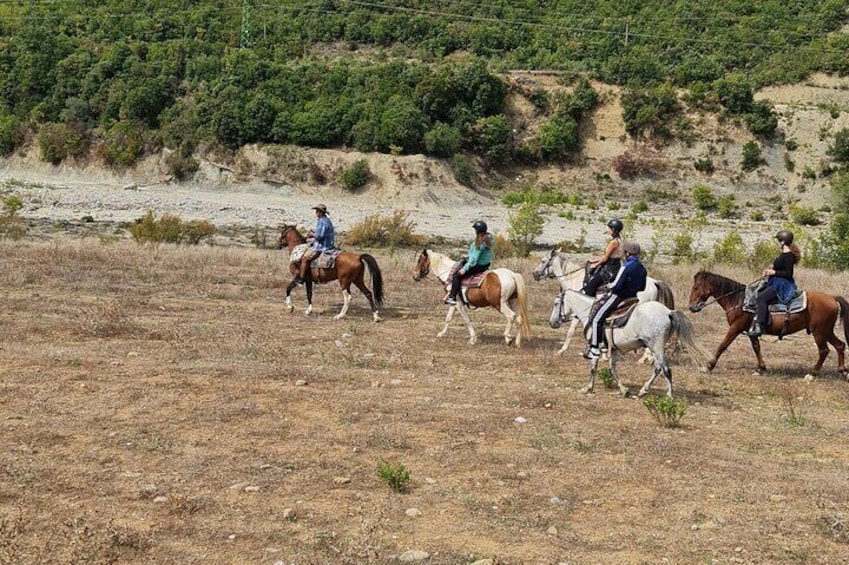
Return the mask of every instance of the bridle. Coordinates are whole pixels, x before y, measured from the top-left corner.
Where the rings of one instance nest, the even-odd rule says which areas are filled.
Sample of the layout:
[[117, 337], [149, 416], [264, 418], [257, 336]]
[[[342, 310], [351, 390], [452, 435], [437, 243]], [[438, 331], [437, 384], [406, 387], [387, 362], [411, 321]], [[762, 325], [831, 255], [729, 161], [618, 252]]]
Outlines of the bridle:
[[426, 256], [425, 260], [425, 264], [424, 269], [420, 270], [417, 274], [414, 275], [414, 280], [418, 282], [419, 281], [428, 277], [430, 273], [430, 258]]
[[566, 278], [572, 275], [585, 269], [585, 267], [581, 267], [567, 273], [564, 273], [560, 275], [556, 275], [552, 272], [551, 267], [553, 260], [559, 255], [556, 253], [552, 253], [549, 257], [541, 271], [541, 276], [539, 277], [545, 276], [548, 278], [554, 278], [561, 279]]
[[[744, 292], [748, 287], [763, 279], [759, 278], [743, 286], [742, 288], [730, 291], [724, 294], [710, 298], [706, 300], [703, 300], [689, 307], [690, 311], [696, 314], [706, 307], [726, 297], [740, 292]], [[734, 310], [738, 308], [742, 308], [742, 304], [729, 309]]]

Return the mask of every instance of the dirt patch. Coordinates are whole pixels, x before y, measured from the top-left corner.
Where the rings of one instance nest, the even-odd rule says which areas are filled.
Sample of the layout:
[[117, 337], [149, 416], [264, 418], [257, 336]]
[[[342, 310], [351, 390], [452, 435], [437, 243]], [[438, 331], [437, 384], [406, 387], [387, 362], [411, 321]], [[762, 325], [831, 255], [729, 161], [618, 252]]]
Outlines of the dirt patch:
[[[501, 344], [502, 316], [486, 310], [471, 313], [482, 340], [472, 349], [459, 322], [441, 340], [435, 337], [445, 313], [438, 284], [411, 281], [412, 254], [375, 254], [387, 281], [383, 323], [373, 324], [363, 297], [356, 295], [348, 319], [333, 322], [341, 298], [333, 284], [316, 289], [317, 316], [302, 317], [303, 290], [295, 295], [296, 314], [284, 314], [282, 252], [245, 248], [145, 248], [125, 241], [110, 245], [88, 238], [52, 242], [0, 242], [2, 308], [0, 432], [0, 561], [11, 563], [394, 563], [407, 550], [427, 551], [426, 563], [453, 565], [488, 558], [495, 563], [845, 563], [846, 557], [848, 384], [837, 376], [832, 356], [824, 377], [806, 385], [799, 380], [817, 352], [805, 334], [763, 345], [770, 375], [752, 376], [753, 356], [746, 343], [735, 342], [710, 376], [683, 361], [673, 366], [678, 395], [690, 403], [681, 429], [661, 429], [639, 401], [620, 398], [600, 384], [595, 396], [577, 394], [587, 372], [577, 347], [562, 358], [553, 357], [564, 335], [546, 326], [554, 283], [530, 283], [533, 340], [519, 351]], [[714, 349], [724, 333], [724, 318], [717, 308], [692, 316], [700, 342]], [[394, 493], [377, 475], [379, 462], [405, 466], [411, 477], [407, 493]], [[671, 284], [680, 304], [695, 266], [653, 272]], [[622, 366], [623, 380], [635, 391], [649, 371], [629, 357]], [[819, 279], [821, 286], [838, 292], [844, 281], [838, 276]], [[786, 398], [794, 399], [802, 420], [792, 423]], [[532, 261], [506, 263], [528, 274]]]

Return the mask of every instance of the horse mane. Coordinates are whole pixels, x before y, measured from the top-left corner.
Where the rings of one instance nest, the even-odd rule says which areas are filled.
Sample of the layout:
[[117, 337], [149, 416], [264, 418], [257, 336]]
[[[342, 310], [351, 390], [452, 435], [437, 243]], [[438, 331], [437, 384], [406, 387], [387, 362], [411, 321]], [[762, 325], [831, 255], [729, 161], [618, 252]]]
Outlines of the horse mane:
[[306, 238], [299, 232], [294, 224], [292, 225], [283, 224], [281, 227], [281, 238], [290, 231], [294, 232], [300, 244], [306, 243]]
[[745, 285], [727, 277], [707, 271], [701, 271], [707, 281], [714, 288], [714, 297], [726, 296], [733, 297], [735, 301], [742, 301], [744, 297], [741, 291], [745, 289]]

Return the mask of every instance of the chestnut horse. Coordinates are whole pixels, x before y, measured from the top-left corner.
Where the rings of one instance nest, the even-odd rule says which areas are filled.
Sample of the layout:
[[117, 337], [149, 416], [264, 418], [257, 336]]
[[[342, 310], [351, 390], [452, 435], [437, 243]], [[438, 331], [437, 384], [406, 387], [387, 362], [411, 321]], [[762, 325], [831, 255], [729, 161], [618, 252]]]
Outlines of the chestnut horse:
[[[790, 315], [785, 324], [785, 313], [772, 313], [771, 324], [764, 332], [771, 335], [788, 335], [804, 329], [813, 336], [819, 352], [818, 360], [812, 371], [813, 375], [819, 373], [829, 352], [828, 343], [836, 349], [838, 357], [838, 370], [841, 375], [847, 376], [844, 360], [845, 344], [834, 334], [834, 327], [839, 318], [843, 323], [845, 340], [849, 341], [849, 302], [841, 296], [834, 296], [820, 292], [807, 292], [807, 310]], [[751, 324], [755, 314], [742, 310], [746, 285], [725, 277], [703, 270], [696, 273], [690, 295], [689, 303], [691, 312], [698, 312], [706, 306], [711, 298], [724, 309], [729, 327], [728, 331], [713, 358], [708, 364], [708, 370], [712, 370], [723, 353], [739, 334], [747, 330]], [[759, 338], [749, 337], [757, 360], [759, 373], [764, 372], [766, 367], [761, 354]]]
[[[493, 307], [507, 318], [507, 325], [504, 332], [505, 343], [509, 345], [515, 340], [515, 345], [520, 348], [522, 340], [530, 336], [530, 326], [527, 311], [527, 300], [524, 280], [521, 274], [508, 269], [501, 268], [487, 271], [480, 288], [469, 288], [466, 294], [470, 305], [476, 307]], [[415, 282], [425, 278], [432, 272], [446, 291], [450, 288], [449, 274], [456, 261], [447, 256], [425, 249], [418, 255], [414, 277]], [[446, 334], [455, 311], [458, 311], [465, 322], [470, 335], [469, 344], [476, 344], [477, 337], [465, 304], [458, 299], [457, 305], [449, 306], [443, 329], [437, 334], [440, 338]], [[511, 335], [514, 323], [519, 327], [516, 336]]]
[[[341, 311], [333, 318], [337, 320], [345, 316], [348, 310], [351, 298], [350, 288], [352, 284], [357, 286], [369, 302], [375, 322], [379, 322], [378, 306], [383, 305], [383, 286], [382, 275], [376, 260], [371, 255], [348, 252], [342, 252], [336, 258], [334, 267], [328, 269], [312, 268], [311, 273], [305, 282], [308, 306], [305, 315], [312, 314], [312, 286], [313, 282], [321, 284], [338, 279], [343, 297], [343, 305]], [[307, 244], [306, 238], [298, 232], [295, 226], [283, 225], [277, 246], [278, 250], [287, 247], [291, 256], [296, 247]], [[287, 308], [290, 313], [294, 310], [290, 295], [296, 284], [294, 277], [286, 289], [286, 300]], [[289, 271], [296, 278], [300, 268], [300, 261], [289, 263]], [[369, 290], [364, 281], [366, 266], [370, 272], [373, 292]]]

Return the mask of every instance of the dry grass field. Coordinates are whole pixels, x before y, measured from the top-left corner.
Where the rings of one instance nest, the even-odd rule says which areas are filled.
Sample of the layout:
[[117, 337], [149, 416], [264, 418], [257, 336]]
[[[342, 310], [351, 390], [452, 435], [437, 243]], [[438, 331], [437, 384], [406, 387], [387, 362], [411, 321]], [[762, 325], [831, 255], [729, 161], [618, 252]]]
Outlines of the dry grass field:
[[[833, 351], [822, 376], [807, 384], [801, 380], [817, 355], [811, 337], [800, 335], [763, 345], [770, 374], [757, 377], [747, 340], [734, 343], [712, 374], [701, 373], [684, 358], [673, 366], [677, 395], [690, 403], [680, 428], [660, 427], [641, 401], [621, 398], [598, 382], [595, 395], [579, 395], [588, 368], [576, 343], [564, 358], [554, 356], [565, 334], [546, 325], [556, 283], [529, 281], [533, 261], [500, 263], [523, 271], [530, 283], [534, 336], [520, 351], [501, 344], [502, 316], [492, 311], [472, 312], [482, 338], [471, 348], [459, 320], [444, 339], [435, 338], [445, 314], [441, 290], [432, 281], [412, 282], [413, 250], [375, 254], [384, 272], [388, 294], [381, 324], [374, 324], [359, 292], [346, 320], [332, 321], [342, 300], [334, 284], [317, 288], [315, 317], [303, 317], [304, 291], [296, 290], [294, 315], [284, 311], [284, 255], [277, 251], [230, 247], [141, 247], [126, 241], [110, 244], [90, 238], [0, 243], [0, 564], [154, 563], [161, 564], [307, 564], [420, 562], [431, 564], [849, 563], [849, 384], [837, 375]], [[691, 317], [701, 343], [713, 351], [726, 330], [722, 311], [713, 306]], [[651, 274], [672, 283], [678, 303], [684, 307], [695, 267], [662, 267]], [[845, 277], [802, 272], [803, 286], [849, 295]], [[377, 473], [382, 462], [410, 471], [407, 492], [393, 491]], [[649, 371], [630, 355], [621, 368], [624, 380], [635, 393]], [[752, 280], [751, 272], [715, 269], [739, 280]]]

